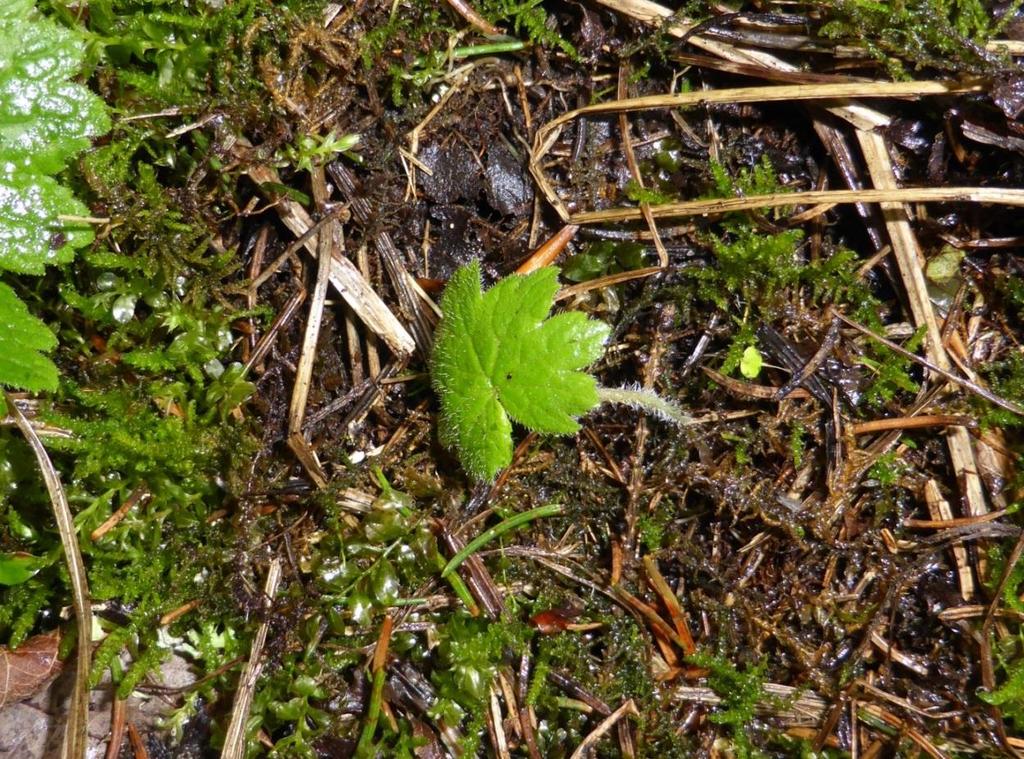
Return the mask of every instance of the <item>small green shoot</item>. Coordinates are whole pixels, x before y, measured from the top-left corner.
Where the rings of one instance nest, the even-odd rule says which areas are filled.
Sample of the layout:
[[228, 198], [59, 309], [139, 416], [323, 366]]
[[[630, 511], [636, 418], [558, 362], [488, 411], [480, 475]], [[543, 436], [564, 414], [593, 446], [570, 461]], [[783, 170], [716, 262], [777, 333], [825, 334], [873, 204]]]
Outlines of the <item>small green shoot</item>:
[[750, 732], [754, 729], [756, 708], [765, 698], [764, 684], [767, 671], [767, 661], [763, 660], [741, 670], [731, 661], [720, 654], [713, 654], [707, 651], [700, 651], [686, 658], [689, 663], [709, 670], [708, 684], [722, 699], [720, 708], [708, 716], [711, 722], [731, 727], [733, 735], [732, 753], [739, 759], [751, 759], [761, 754], [752, 744]]
[[763, 359], [757, 348], [752, 345], [748, 345], [743, 351], [739, 367], [741, 374], [748, 379], [755, 379], [760, 373], [763, 363]]
[[512, 461], [512, 420], [543, 434], [568, 435], [579, 430], [578, 417], [607, 401], [645, 408], [679, 424], [689, 419], [669, 402], [643, 390], [600, 388], [593, 376], [582, 370], [602, 357], [610, 327], [575, 311], [549, 316], [558, 287], [558, 267], [546, 267], [525, 276], [510, 276], [483, 293], [479, 263], [475, 261], [459, 269], [450, 279], [441, 302], [443, 316], [436, 333], [431, 365], [432, 383], [441, 401], [440, 439], [455, 451], [469, 475], [487, 482]]
[[515, 515], [484, 531], [471, 541], [450, 560], [442, 571], [441, 575], [444, 579], [456, 569], [467, 559], [484, 545], [506, 533], [536, 519], [557, 515], [561, 513], [561, 506], [557, 504], [547, 504]]
[[303, 135], [298, 138], [295, 143], [287, 146], [280, 150], [277, 157], [277, 166], [282, 167], [291, 167], [298, 171], [310, 171], [316, 166], [321, 166], [332, 160], [339, 154], [356, 163], [361, 162], [361, 157], [354, 151], [360, 140], [360, 134], [345, 134], [338, 137], [332, 132], [322, 136]]

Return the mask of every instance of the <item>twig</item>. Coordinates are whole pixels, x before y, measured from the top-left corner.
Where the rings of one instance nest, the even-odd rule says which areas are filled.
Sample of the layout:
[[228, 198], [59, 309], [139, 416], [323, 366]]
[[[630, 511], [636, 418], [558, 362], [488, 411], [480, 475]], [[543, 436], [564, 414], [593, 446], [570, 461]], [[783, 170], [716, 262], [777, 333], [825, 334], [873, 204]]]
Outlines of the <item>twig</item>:
[[77, 648], [75, 676], [61, 752], [62, 759], [81, 759], [86, 756], [88, 745], [88, 685], [91, 657], [92, 612], [86, 573], [69, 504], [59, 476], [34, 428], [9, 393], [7, 399], [8, 410], [35, 455], [47, 489], [59, 533], [72, 587], [72, 599], [77, 631]]
[[931, 415], [910, 416], [873, 420], [865, 422], [851, 424], [848, 428], [853, 435], [862, 435], [897, 429], [917, 429], [938, 426], [948, 426], [953, 425], [969, 427], [977, 426], [975, 420], [968, 416], [945, 414], [929, 414]]
[[779, 401], [783, 400], [794, 390], [799, 386], [804, 384], [818, 369], [833, 349], [840, 338], [839, 321], [833, 317], [825, 337], [815, 353], [798, 372], [795, 372], [787, 383], [777, 391], [773, 400]]
[[[895, 204], [883, 204], [882, 209], [894, 254], [916, 326], [926, 329], [925, 352], [935, 372], [952, 379], [950, 372], [951, 364], [945, 349], [937, 320], [935, 316], [921, 264], [923, 254], [909, 222], [906, 208]], [[988, 509], [968, 431], [965, 427], [953, 426], [947, 430], [946, 442], [955, 476], [961, 484], [963, 500], [968, 515], [984, 514]], [[858, 131], [857, 135], [872, 182], [879, 189], [891, 189], [897, 186], [895, 171], [885, 138], [881, 133]], [[994, 395], [969, 379], [971, 389], [982, 390], [982, 396], [991, 399]], [[979, 558], [979, 576], [985, 575], [984, 560]], [[1024, 409], [1017, 408], [1016, 414], [1024, 414]]]
[[[626, 112], [619, 112], [619, 128], [622, 147], [633, 180], [641, 189], [645, 187], [633, 147], [630, 125]], [[642, 215], [650, 233], [658, 255], [660, 268], [665, 268], [668, 264], [668, 254], [658, 231], [654, 217], [650, 212], [650, 203], [642, 200], [639, 204]], [[622, 101], [628, 99], [627, 87], [629, 75], [628, 58], [620, 64], [618, 73], [617, 92], [618, 100]]]
[[[991, 521], [1006, 514], [1006, 510], [997, 511], [976, 517], [968, 517], [962, 520], [954, 519], [950, 504], [942, 495], [935, 479], [930, 479], [925, 483], [924, 496], [932, 520], [904, 520], [906, 527], [922, 527], [924, 522], [936, 523], [939, 529], [962, 526], [983, 521]], [[975, 591], [975, 587], [966, 548], [960, 540], [952, 544], [951, 549], [957, 570], [962, 599], [967, 602], [972, 601]]]
[[310, 304], [308, 318], [299, 360], [289, 409], [288, 426], [288, 444], [314, 481], [322, 488], [326, 483], [326, 475], [304, 435], [302, 428], [323, 315], [332, 260], [335, 253], [342, 246], [342, 234], [340, 225], [331, 220], [318, 235], [318, 262], [316, 279]]
[[256, 277], [251, 281], [248, 287], [249, 292], [253, 293], [269, 279], [274, 275], [287, 258], [293, 255], [313, 237], [318, 234], [321, 228], [331, 220], [345, 221], [348, 215], [348, 209], [342, 205], [337, 205], [329, 210], [317, 221], [298, 237], [269, 265]]
[[553, 264], [557, 258], [579, 230], [579, 225], [564, 225], [555, 235], [554, 235], [534, 250], [528, 258], [517, 268], [515, 274], [526, 275], [546, 266]]
[[583, 293], [633, 280], [640, 279], [666, 272], [660, 265], [656, 267], [648, 267], [607, 275], [574, 285], [562, 288], [556, 295], [555, 302], [560, 301]]
[[[383, 339], [398, 357], [403, 357], [413, 352], [415, 345], [412, 337], [354, 265], [345, 256], [332, 256], [330, 278], [332, 285], [366, 325]], [[278, 204], [282, 222], [295, 234], [300, 237], [315, 223], [301, 204], [283, 197]], [[267, 166], [253, 165], [246, 170], [253, 181], [260, 185], [281, 183], [276, 171]], [[304, 241], [304, 246], [312, 255], [317, 255], [316, 235]]]
[[279, 333], [291, 320], [307, 296], [306, 288], [301, 288], [289, 298], [284, 307], [261, 338], [244, 366], [246, 374], [262, 360], [277, 338]]
[[[263, 666], [262, 653], [269, 629], [269, 622], [265, 619], [260, 624], [250, 649], [250, 656], [242, 673], [235, 696], [230, 723], [225, 735], [221, 759], [243, 759], [246, 755], [246, 728], [257, 681]], [[268, 615], [281, 578], [281, 564], [279, 559], [275, 558], [270, 563], [263, 591], [264, 613]]]
[[163, 615], [159, 621], [159, 626], [163, 627], [168, 625], [175, 621], [181, 617], [197, 608], [200, 604], [199, 599], [194, 599], [170, 611]]
[[[981, 524], [994, 521], [1003, 517], [1010, 513], [1005, 508], [976, 516], [953, 518], [955, 517], [928, 519], [929, 520], [908, 518], [903, 520], [904, 526], [913, 529], [947, 529], [964, 527], [977, 524]], [[935, 480], [930, 480], [925, 485], [933, 484]]]
[[132, 491], [121, 506], [106, 520], [90, 534], [90, 541], [95, 542], [116, 526], [136, 504], [144, 503], [151, 499], [152, 495], [148, 491], [145, 485], [141, 485]]
[[459, 14], [465, 20], [487, 36], [496, 36], [501, 34], [501, 30], [496, 27], [480, 15], [473, 7], [463, 0], [447, 0], [449, 6]]
[[129, 738], [133, 751], [134, 759], [149, 759], [149, 754], [144, 742], [134, 723], [129, 722], [127, 726], [128, 730]]
[[685, 645], [683, 647], [683, 652], [688, 656], [696, 652], [696, 647], [686, 619], [678, 599], [659, 570], [657, 563], [651, 555], [643, 556], [643, 564], [651, 584], [665, 605], [673, 622], [674, 627]]
[[[930, 81], [918, 82], [886, 82], [790, 85], [707, 90], [642, 97], [600, 103], [569, 111], [544, 125], [537, 131], [531, 153], [530, 168], [542, 192], [566, 223], [581, 223], [568, 210], [554, 191], [544, 171], [544, 158], [558, 139], [563, 125], [579, 116], [695, 106], [722, 103], [740, 103], [839, 99], [864, 97], [871, 98], [911, 97], [981, 91], [985, 87], [977, 83], [962, 85]], [[841, 113], [859, 126], [870, 128], [889, 122], [886, 117], [874, 113]], [[834, 202], [834, 195], [818, 195], [810, 204]], [[632, 209], [635, 219], [644, 218], [639, 209]], [[655, 218], [660, 205], [650, 208]]]
[[126, 700], [119, 698], [115, 695], [112, 701], [110, 736], [105, 754], [105, 759], [116, 759], [120, 755], [124, 737], [126, 709]]
[[627, 715], [637, 716], [638, 712], [632, 699], [629, 699], [603, 720], [597, 726], [577, 747], [569, 759], [582, 759], [588, 750], [593, 746], [621, 719]]
[[511, 759], [511, 755], [508, 747], [508, 740], [504, 729], [500, 705], [497, 688], [492, 685], [489, 696], [489, 725], [493, 733], [492, 737], [495, 750], [499, 759]]
[[[650, 206], [649, 212], [656, 219], [731, 213], [738, 211], [826, 203], [837, 204], [932, 202], [966, 202], [1000, 204], [1016, 207], [1024, 206], [1024, 190], [989, 187], [962, 186], [958, 187], [923, 187], [852, 190], [815, 190], [792, 193], [779, 193], [717, 199], [695, 200]], [[564, 217], [565, 222], [581, 225], [635, 221], [645, 219], [641, 208], [623, 207], [570, 214]]]

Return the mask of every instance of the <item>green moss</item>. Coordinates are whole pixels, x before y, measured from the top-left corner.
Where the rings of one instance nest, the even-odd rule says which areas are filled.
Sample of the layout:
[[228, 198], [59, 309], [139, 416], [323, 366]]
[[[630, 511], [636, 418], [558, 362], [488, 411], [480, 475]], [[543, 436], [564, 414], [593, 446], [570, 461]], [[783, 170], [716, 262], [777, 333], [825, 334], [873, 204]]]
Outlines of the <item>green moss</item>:
[[708, 684], [722, 700], [719, 708], [708, 717], [713, 723], [730, 727], [733, 737], [733, 749], [738, 759], [746, 759], [763, 755], [753, 746], [751, 735], [756, 728], [756, 706], [765, 699], [764, 685], [767, 674], [767, 662], [763, 661], [741, 670], [729, 658], [704, 651], [700, 651], [688, 658], [690, 664], [709, 669]]
[[906, 467], [895, 452], [892, 452], [881, 455], [868, 472], [868, 477], [877, 481], [878, 484], [884, 488], [896, 485], [905, 471]]
[[[856, 360], [871, 371], [871, 381], [865, 392], [865, 401], [869, 406], [877, 408], [886, 405], [902, 392], [911, 393], [918, 391], [918, 385], [911, 377], [913, 362], [876, 342], [872, 341], [866, 344], [864, 353]], [[903, 346], [906, 350], [913, 352], [919, 349], [924, 339], [925, 327], [921, 326]], [[867, 322], [877, 333], [882, 331], [882, 324], [875, 317]]]
[[790, 426], [791, 431], [789, 441], [789, 449], [791, 458], [795, 469], [800, 469], [803, 465], [807, 431], [805, 425], [799, 421], [794, 421]]
[[642, 515], [637, 521], [637, 531], [641, 541], [650, 553], [654, 553], [662, 548], [665, 541], [667, 529], [673, 518], [672, 510], [663, 503], [660, 508], [654, 512]]
[[578, 56], [574, 46], [552, 28], [547, 14], [542, 4], [544, 0], [481, 0], [477, 8], [484, 16], [494, 23], [511, 25], [517, 34], [525, 35], [533, 45], [559, 50], [576, 60]]
[[[911, 0], [907, 2], [888, 2], [876, 0], [840, 0], [821, 7], [826, 21], [819, 31], [823, 36], [864, 48], [874, 57], [885, 64], [891, 75], [906, 79], [909, 69], [933, 68], [945, 71], [989, 72], [1008, 63], [984, 51], [984, 44], [994, 37], [1000, 27], [995, 21], [989, 6], [980, 0]], [[1013, 18], [1020, 3], [1015, 3], [1002, 16], [1006, 19]]]
[[995, 649], [998, 667], [1002, 674], [1000, 685], [993, 691], [979, 693], [979, 697], [986, 703], [999, 707], [1003, 719], [1013, 724], [1018, 730], [1024, 727], [1024, 654], [1024, 630], [1019, 625], [1017, 633], [1009, 645], [1005, 643]]
[[654, 205], [671, 203], [675, 198], [668, 194], [658, 189], [643, 186], [631, 178], [627, 183], [625, 189], [625, 194], [631, 201], [642, 204], [644, 203]]
[[[259, 64], [277, 58], [280, 46], [287, 43], [286, 35], [290, 20], [313, 17], [323, 6], [318, 0], [291, 0], [285, 4], [267, 0], [238, 0], [219, 5], [178, 0], [94, 0], [85, 15], [75, 5], [57, 0], [47, 0], [52, 12], [67, 24], [81, 27], [87, 38], [89, 60], [108, 96], [122, 108], [144, 106], [156, 110], [165, 105], [180, 106], [199, 105], [213, 93], [233, 100], [263, 88]], [[258, 26], [261, 34], [251, 33]]]
[[[1024, 353], [1015, 350], [1003, 360], [985, 366], [982, 370], [982, 375], [994, 393], [1001, 398], [1024, 405]], [[1019, 415], [991, 404], [983, 400], [975, 398], [971, 401], [979, 413], [979, 423], [985, 428], [1018, 428], [1024, 425], [1024, 419]]]

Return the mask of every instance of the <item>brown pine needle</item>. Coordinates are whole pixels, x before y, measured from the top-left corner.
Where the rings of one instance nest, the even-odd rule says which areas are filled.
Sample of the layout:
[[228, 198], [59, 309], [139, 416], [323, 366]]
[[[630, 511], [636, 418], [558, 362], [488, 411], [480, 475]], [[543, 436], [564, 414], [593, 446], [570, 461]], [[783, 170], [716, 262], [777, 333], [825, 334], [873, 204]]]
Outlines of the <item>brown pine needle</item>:
[[63, 549], [72, 587], [72, 598], [77, 630], [77, 648], [75, 678], [61, 753], [62, 759], [78, 759], [85, 756], [88, 743], [87, 725], [89, 701], [88, 684], [91, 660], [92, 611], [86, 574], [69, 505], [60, 478], [35, 430], [12, 397], [8, 394], [7, 401], [9, 412], [36, 456], [51, 502]]

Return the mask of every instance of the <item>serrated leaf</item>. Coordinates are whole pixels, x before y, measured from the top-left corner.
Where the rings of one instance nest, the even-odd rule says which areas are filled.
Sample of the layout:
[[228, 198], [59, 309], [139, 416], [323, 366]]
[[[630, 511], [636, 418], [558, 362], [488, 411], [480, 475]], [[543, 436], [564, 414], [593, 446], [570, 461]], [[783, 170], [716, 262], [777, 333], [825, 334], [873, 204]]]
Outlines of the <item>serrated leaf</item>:
[[59, 216], [86, 216], [89, 210], [49, 175], [62, 171], [68, 159], [88, 146], [90, 139], [105, 132], [110, 126], [103, 102], [85, 87], [72, 81], [82, 61], [83, 45], [72, 32], [35, 13], [32, 2], [5, 3], [0, 16], [0, 268], [23, 273], [41, 274], [46, 265], [70, 260], [74, 249], [87, 244], [93, 237], [88, 226], [64, 224]]
[[92, 230], [88, 225], [59, 222], [58, 216], [83, 216], [88, 214], [87, 206], [76, 200], [70, 190], [50, 177], [36, 174], [22, 173], [12, 176], [0, 172], [0, 268], [19, 273], [42, 275], [46, 266], [67, 262], [73, 258], [74, 250], [88, 244], [93, 238]]
[[43, 322], [30, 314], [26, 306], [6, 284], [0, 282], [0, 384], [31, 391], [56, 390], [58, 378], [56, 367], [42, 352], [53, 349], [57, 342], [56, 338]]
[[[88, 209], [52, 176], [64, 169], [68, 159], [88, 146], [91, 138], [104, 133], [110, 126], [103, 101], [74, 80], [83, 58], [83, 43], [69, 30], [38, 14], [32, 0], [8, 0], [0, 4], [0, 269], [26, 274], [43, 274], [47, 265], [69, 261], [75, 249], [92, 241], [92, 231], [86, 224], [65, 222], [61, 217], [88, 215]], [[10, 287], [0, 282], [0, 385], [33, 391], [57, 389], [57, 368], [43, 353], [56, 345], [56, 339], [41, 321], [32, 316]], [[6, 404], [0, 395], [0, 413], [6, 413]]]
[[110, 127], [103, 102], [86, 88], [69, 80], [77, 73], [84, 54], [84, 45], [74, 34], [19, 4], [22, 13], [14, 15], [9, 8], [0, 19], [0, 161], [15, 163], [6, 171], [52, 174], [62, 170], [66, 160], [88, 146], [90, 138], [100, 135]]
[[440, 437], [443, 443], [454, 448], [466, 470], [477, 479], [490, 480], [512, 457], [511, 419], [534, 431], [550, 434], [571, 434], [580, 428], [576, 418], [599, 404], [595, 379], [582, 370], [602, 356], [609, 326], [573, 311], [548, 318], [558, 286], [558, 269], [550, 266], [528, 275], [507, 277], [486, 292], [482, 292], [479, 263], [474, 262], [458, 270], [450, 279], [441, 302], [443, 316], [437, 330], [431, 364], [432, 381], [441, 403]]

